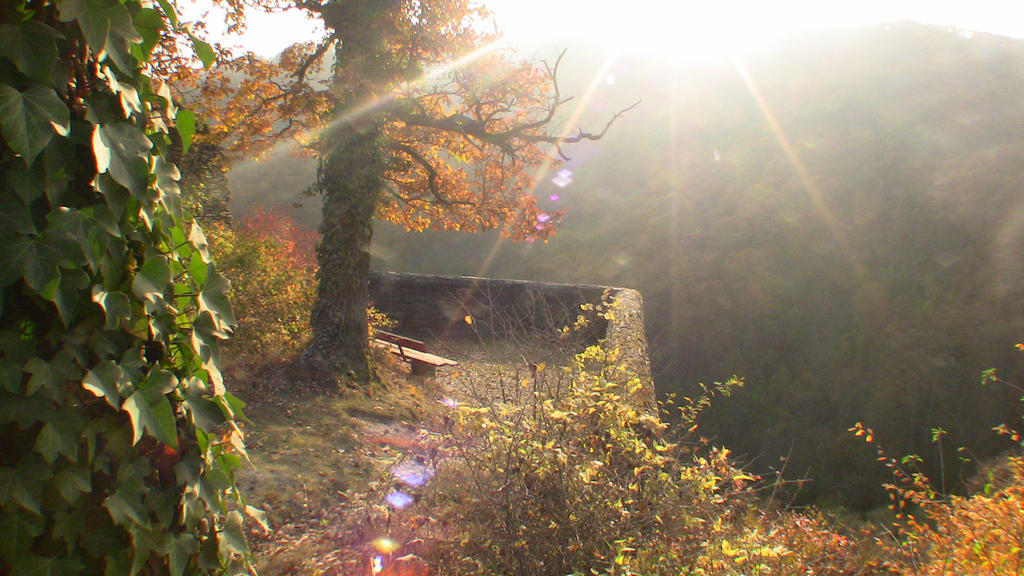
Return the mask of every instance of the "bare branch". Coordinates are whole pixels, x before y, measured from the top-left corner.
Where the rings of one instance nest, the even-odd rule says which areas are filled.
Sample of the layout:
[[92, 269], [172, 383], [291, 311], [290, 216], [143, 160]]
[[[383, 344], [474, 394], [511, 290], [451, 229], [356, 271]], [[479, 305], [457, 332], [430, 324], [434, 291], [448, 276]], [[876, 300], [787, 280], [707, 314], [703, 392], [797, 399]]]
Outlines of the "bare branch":
[[292, 75], [295, 79], [297, 83], [301, 83], [305, 82], [306, 76], [312, 65], [322, 58], [327, 51], [338, 39], [337, 33], [333, 33], [305, 60], [304, 60]]
[[[430, 161], [411, 146], [400, 143], [391, 143], [390, 146], [395, 150], [403, 153], [417, 163], [427, 172], [428, 178], [428, 185], [431, 195], [435, 198], [437, 203], [447, 206], [464, 205], [473, 205], [473, 202], [463, 201], [453, 201], [446, 198], [444, 194], [440, 191], [439, 182], [440, 177], [435, 168]], [[402, 200], [408, 202], [409, 200], [402, 197]]]

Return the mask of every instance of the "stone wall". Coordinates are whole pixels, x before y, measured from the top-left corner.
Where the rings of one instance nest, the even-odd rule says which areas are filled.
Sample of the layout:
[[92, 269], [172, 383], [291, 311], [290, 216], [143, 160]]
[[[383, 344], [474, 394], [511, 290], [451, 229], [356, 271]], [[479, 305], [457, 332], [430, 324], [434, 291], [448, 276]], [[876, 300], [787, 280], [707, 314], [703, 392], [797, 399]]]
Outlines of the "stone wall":
[[392, 331], [419, 339], [516, 341], [558, 339], [561, 328], [573, 325], [580, 315], [589, 315], [580, 305], [613, 304], [610, 321], [592, 314], [585, 330], [575, 335], [574, 353], [603, 339], [607, 349], [617, 348], [620, 352], [620, 361], [646, 384], [639, 401], [642, 405], [654, 407], [655, 396], [645, 336], [642, 296], [634, 289], [589, 285], [574, 285], [480, 278], [374, 272], [370, 278], [369, 292], [372, 305], [398, 324]]

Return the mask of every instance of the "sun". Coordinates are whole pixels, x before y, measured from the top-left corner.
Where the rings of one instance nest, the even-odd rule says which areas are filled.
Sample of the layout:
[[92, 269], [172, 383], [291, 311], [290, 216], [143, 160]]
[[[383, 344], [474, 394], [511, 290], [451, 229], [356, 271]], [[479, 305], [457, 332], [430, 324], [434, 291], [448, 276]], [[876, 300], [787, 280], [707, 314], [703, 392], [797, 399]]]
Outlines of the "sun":
[[782, 32], [789, 32], [802, 27], [801, 12], [782, 14], [760, 2], [699, 2], [660, 0], [633, 0], [629, 2], [600, 2], [577, 0], [563, 0], [556, 2], [544, 0], [488, 0], [487, 5], [493, 12], [497, 25], [514, 45], [585, 44], [604, 48], [610, 52], [634, 54], [680, 63], [727, 59], [772, 45]]

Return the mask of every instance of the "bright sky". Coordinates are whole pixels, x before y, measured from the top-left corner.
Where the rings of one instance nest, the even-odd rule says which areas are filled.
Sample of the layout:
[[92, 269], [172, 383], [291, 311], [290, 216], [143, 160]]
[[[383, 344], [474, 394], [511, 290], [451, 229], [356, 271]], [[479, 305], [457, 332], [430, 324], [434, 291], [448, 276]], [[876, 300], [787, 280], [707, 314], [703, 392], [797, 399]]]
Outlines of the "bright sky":
[[596, 0], [487, 0], [506, 35], [513, 41], [541, 43], [554, 39], [578, 40], [586, 39], [613, 49], [663, 55], [679, 61], [697, 61], [710, 57], [730, 56], [768, 47], [784, 37], [817, 30], [909, 20], [1020, 37], [1024, 36], [1024, 2], [1019, 0], [633, 0], [612, 2]]
[[[781, 38], [813, 30], [868, 25], [891, 21], [911, 20], [1024, 38], [1024, 0], [700, 0], [619, 0], [614, 2], [598, 0], [484, 0], [494, 13], [499, 26], [510, 42], [525, 46], [586, 40], [609, 49], [666, 55], [680, 62], [726, 57], [768, 47]], [[240, 42], [262, 56], [274, 56], [291, 43], [310, 39], [319, 32], [297, 12], [281, 14], [250, 13], [248, 33]], [[184, 0], [179, 5], [187, 20], [199, 11]], [[209, 0], [191, 0], [207, 5]]]

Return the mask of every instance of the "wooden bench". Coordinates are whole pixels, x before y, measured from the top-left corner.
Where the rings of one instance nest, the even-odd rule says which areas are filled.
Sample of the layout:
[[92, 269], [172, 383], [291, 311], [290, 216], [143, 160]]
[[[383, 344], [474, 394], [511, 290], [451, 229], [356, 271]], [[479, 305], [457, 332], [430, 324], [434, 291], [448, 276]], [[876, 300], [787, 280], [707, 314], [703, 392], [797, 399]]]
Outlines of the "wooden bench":
[[434, 376], [437, 366], [455, 366], [459, 362], [429, 353], [425, 342], [380, 330], [373, 330], [374, 345], [383, 348], [411, 363], [411, 374], [421, 376]]

